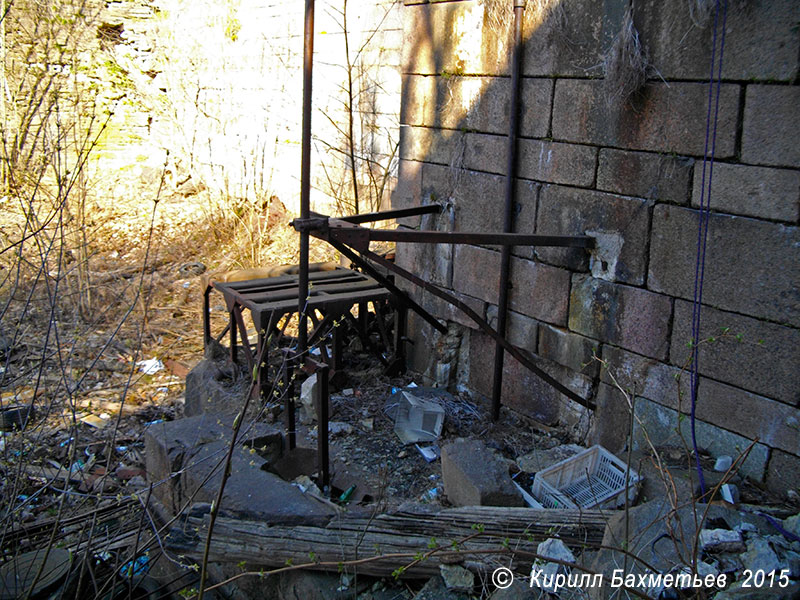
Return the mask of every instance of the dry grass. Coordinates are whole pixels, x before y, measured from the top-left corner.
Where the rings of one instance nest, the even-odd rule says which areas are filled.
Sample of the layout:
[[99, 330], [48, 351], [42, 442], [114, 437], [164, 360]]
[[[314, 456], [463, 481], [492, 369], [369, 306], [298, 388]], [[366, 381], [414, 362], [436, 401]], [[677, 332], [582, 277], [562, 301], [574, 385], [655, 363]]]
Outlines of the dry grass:
[[617, 105], [622, 106], [628, 103], [632, 97], [645, 85], [649, 69], [649, 64], [647, 56], [640, 42], [639, 35], [633, 22], [632, 9], [629, 7], [624, 18], [622, 28], [605, 57], [603, 63], [605, 75], [605, 83], [604, 88], [606, 100], [609, 106]]

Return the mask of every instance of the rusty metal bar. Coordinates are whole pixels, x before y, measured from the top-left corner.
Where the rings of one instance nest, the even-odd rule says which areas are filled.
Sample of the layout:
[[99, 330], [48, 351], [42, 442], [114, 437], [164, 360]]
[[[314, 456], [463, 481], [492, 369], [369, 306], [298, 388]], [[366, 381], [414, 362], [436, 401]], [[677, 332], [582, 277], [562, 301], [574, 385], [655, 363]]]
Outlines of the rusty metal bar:
[[356, 224], [415, 216], [438, 213], [442, 212], [442, 206], [437, 204], [428, 205], [403, 209], [398, 209], [341, 217], [341, 220], [351, 223]]
[[231, 308], [229, 315], [229, 331], [230, 335], [229, 342], [230, 346], [229, 349], [230, 359], [232, 364], [237, 364], [238, 361], [236, 348], [237, 344], [237, 326], [235, 320], [234, 312], [235, 308]]
[[467, 305], [448, 293], [393, 263], [369, 251], [360, 252], [366, 258], [394, 272], [459, 309], [476, 323], [485, 333], [491, 337], [524, 366], [565, 396], [591, 410], [596, 410], [596, 405], [592, 402], [583, 398], [546, 373], [524, 354], [501, 336], [482, 318]]
[[210, 311], [210, 300], [209, 295], [211, 290], [211, 286], [207, 286], [203, 294], [203, 320], [204, 342], [204, 352], [207, 348], [211, 340]]
[[[369, 235], [369, 241], [386, 241], [416, 243], [433, 243], [460, 244], [512, 246], [549, 246], [583, 248], [593, 248], [595, 243], [594, 237], [586, 236], [566, 236], [510, 233], [454, 232], [403, 230], [367, 230]], [[332, 226], [329, 230], [329, 237], [348, 243], [347, 241], [352, 235], [348, 229], [334, 229]]]
[[355, 264], [362, 268], [371, 276], [393, 294], [399, 301], [416, 312], [421, 317], [439, 332], [443, 334], [447, 334], [447, 328], [428, 312], [412, 299], [407, 294], [381, 273], [370, 263], [344, 244], [334, 240], [328, 240], [331, 245]]
[[[517, 145], [521, 70], [522, 42], [522, 23], [525, 0], [514, 0], [514, 30], [515, 40], [512, 54], [511, 75], [511, 100], [507, 146], [507, 161], [505, 186], [504, 233], [511, 233], [514, 228], [514, 207], [516, 199], [515, 189], [517, 162]], [[511, 246], [502, 246], [501, 253], [500, 278], [498, 296], [498, 310], [497, 333], [505, 339], [506, 331], [510, 278]], [[504, 354], [503, 346], [497, 342], [495, 349], [492, 394], [492, 420], [497, 421], [500, 415]]]
[[[302, 138], [300, 219], [308, 219], [310, 212], [311, 121], [312, 111], [312, 86], [314, 31], [314, 0], [306, 0], [305, 9], [304, 36]], [[302, 356], [307, 352], [307, 321], [305, 311], [308, 293], [309, 253], [309, 233], [300, 231], [300, 241], [298, 307], [299, 326], [298, 339], [298, 354]]]
[[295, 380], [295, 362], [290, 350], [285, 350], [281, 367], [281, 373], [284, 384], [284, 416], [287, 433], [289, 450], [295, 449], [296, 445], [295, 391], [296, 391]]
[[330, 485], [329, 444], [329, 376], [330, 367], [325, 363], [315, 363], [314, 364], [317, 377], [317, 397], [318, 435], [318, 465], [320, 477], [320, 486], [324, 493]]
[[463, 232], [424, 231], [399, 229], [387, 230], [369, 229], [340, 219], [319, 216], [306, 219], [296, 219], [291, 222], [295, 229], [309, 234], [329, 242], [339, 241], [358, 250], [367, 249], [370, 241], [382, 241], [412, 243], [432, 243], [513, 246], [543, 246], [585, 248], [594, 248], [595, 238], [583, 235], [575, 236], [509, 233]]

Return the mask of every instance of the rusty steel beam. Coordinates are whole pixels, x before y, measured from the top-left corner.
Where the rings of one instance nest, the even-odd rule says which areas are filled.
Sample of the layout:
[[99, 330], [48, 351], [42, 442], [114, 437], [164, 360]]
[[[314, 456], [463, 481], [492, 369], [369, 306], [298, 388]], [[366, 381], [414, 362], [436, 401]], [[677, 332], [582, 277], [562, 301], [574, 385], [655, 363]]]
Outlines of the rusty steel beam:
[[533, 373], [565, 396], [591, 410], [596, 410], [596, 404], [582, 397], [545, 372], [521, 351], [515, 347], [503, 337], [498, 334], [489, 324], [467, 305], [452, 295], [380, 256], [368, 251], [360, 251], [363, 257], [392, 271], [459, 309], [476, 323], [482, 331], [491, 337], [507, 352]]
[[329, 242], [335, 240], [357, 249], [363, 248], [371, 241], [382, 241], [412, 243], [493, 245], [506, 246], [540, 246], [581, 248], [590, 249], [595, 247], [595, 238], [583, 235], [573, 236], [513, 233], [459, 232], [426, 231], [397, 229], [393, 230], [378, 230], [365, 228], [344, 220], [320, 216], [314, 216], [306, 219], [294, 219], [291, 224], [298, 231], [307, 232], [316, 237]]
[[[582, 248], [594, 248], [595, 239], [589, 236], [567, 236], [509, 233], [457, 232], [424, 231], [410, 230], [368, 230], [369, 241], [387, 241], [416, 243], [462, 244], [512, 246], [548, 246]], [[330, 236], [343, 241], [351, 234], [345, 229], [335, 229], [331, 227], [329, 231]]]
[[398, 209], [341, 217], [340, 220], [355, 224], [394, 219], [431, 214], [441, 213], [443, 206], [436, 204], [421, 206], [402, 209]]
[[[314, 43], [314, 0], [306, 0], [305, 7], [304, 35], [303, 85], [301, 156], [301, 180], [300, 213], [301, 219], [308, 219], [310, 211], [311, 134], [312, 98], [313, 47]], [[299, 320], [298, 343], [298, 355], [303, 356], [307, 350], [307, 327], [306, 304], [308, 295], [309, 251], [309, 232], [300, 231], [299, 258], [299, 269], [298, 314]]]
[[459, 232], [426, 231], [397, 229], [393, 230], [383, 230], [369, 229], [344, 220], [322, 216], [315, 216], [304, 219], [294, 219], [291, 224], [297, 231], [307, 232], [315, 237], [329, 242], [338, 241], [359, 250], [366, 249], [370, 241], [382, 241], [412, 243], [492, 245], [507, 246], [541, 246], [583, 248], [590, 249], [595, 247], [595, 238], [583, 235], [573, 236], [513, 233]]
[[447, 334], [447, 328], [428, 312], [412, 299], [405, 292], [399, 288], [390, 280], [376, 269], [370, 262], [360, 256], [349, 247], [335, 240], [329, 240], [329, 243], [338, 251], [349, 259], [355, 264], [361, 267], [372, 277], [392, 293], [403, 304], [414, 311], [427, 322], [438, 331], [443, 334]]

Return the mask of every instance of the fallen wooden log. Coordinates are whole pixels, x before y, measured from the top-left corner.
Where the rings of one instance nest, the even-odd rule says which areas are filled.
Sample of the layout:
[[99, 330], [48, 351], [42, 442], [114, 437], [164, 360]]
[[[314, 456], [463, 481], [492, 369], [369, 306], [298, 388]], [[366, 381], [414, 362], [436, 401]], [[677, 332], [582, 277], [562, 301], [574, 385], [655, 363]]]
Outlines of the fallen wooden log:
[[[384, 577], [400, 572], [403, 576], [424, 577], [438, 573], [439, 564], [461, 562], [474, 571], [484, 572], [509, 563], [509, 555], [514, 559], [514, 567], [529, 569], [532, 561], [519, 553], [535, 553], [539, 543], [550, 537], [558, 537], [572, 547], [600, 545], [607, 520], [615, 511], [590, 511], [495, 507], [468, 507], [434, 510], [423, 505], [402, 506], [395, 512], [374, 516], [363, 513], [347, 513], [335, 517], [325, 526], [272, 526], [266, 523], [220, 516], [216, 521], [209, 551], [210, 562], [246, 563], [248, 568], [275, 567], [313, 563], [320, 570], [338, 570], [340, 564], [359, 560], [358, 573]], [[173, 528], [167, 539], [169, 550], [196, 561], [202, 560], [209, 520], [207, 512], [201, 515], [192, 510], [181, 526]]]

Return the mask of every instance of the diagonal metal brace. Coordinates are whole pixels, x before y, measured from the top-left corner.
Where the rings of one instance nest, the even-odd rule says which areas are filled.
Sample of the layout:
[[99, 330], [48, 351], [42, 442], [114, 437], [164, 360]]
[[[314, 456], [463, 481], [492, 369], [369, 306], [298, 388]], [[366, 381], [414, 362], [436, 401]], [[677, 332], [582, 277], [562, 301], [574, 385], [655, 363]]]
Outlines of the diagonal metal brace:
[[416, 312], [427, 322], [438, 331], [443, 334], [447, 334], [447, 328], [439, 321], [417, 303], [405, 292], [399, 288], [384, 275], [377, 270], [372, 264], [357, 254], [347, 246], [335, 240], [329, 240], [330, 244], [343, 255], [362, 268], [372, 277], [398, 298], [404, 304]]
[[367, 250], [360, 253], [366, 258], [394, 272], [459, 309], [474, 321], [480, 329], [490, 336], [512, 356], [528, 369], [565, 396], [591, 410], [596, 410], [596, 404], [582, 397], [545, 372], [529, 358], [494, 330], [489, 324], [467, 305], [452, 295], [378, 255]]

